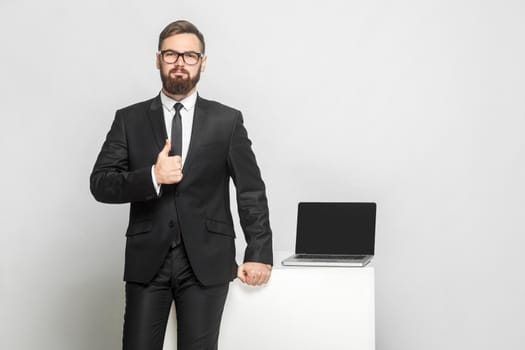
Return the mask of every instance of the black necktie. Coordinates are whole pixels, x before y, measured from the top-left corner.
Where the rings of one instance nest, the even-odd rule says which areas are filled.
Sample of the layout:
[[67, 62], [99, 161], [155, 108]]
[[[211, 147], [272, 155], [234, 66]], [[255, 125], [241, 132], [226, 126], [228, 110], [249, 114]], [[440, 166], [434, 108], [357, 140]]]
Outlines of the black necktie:
[[175, 113], [172, 122], [171, 135], [172, 155], [177, 155], [182, 156], [182, 126], [180, 110], [184, 107], [181, 103], [177, 103], [174, 105]]
[[[175, 114], [172, 120], [171, 137], [171, 144], [172, 146], [170, 155], [177, 155], [182, 156], [182, 126], [180, 110], [184, 106], [180, 103], [174, 104]], [[169, 226], [173, 231], [173, 237], [171, 245], [172, 248], [176, 247], [180, 242], [180, 231], [179, 226], [177, 221], [170, 221]], [[175, 217], [177, 216], [175, 212]]]

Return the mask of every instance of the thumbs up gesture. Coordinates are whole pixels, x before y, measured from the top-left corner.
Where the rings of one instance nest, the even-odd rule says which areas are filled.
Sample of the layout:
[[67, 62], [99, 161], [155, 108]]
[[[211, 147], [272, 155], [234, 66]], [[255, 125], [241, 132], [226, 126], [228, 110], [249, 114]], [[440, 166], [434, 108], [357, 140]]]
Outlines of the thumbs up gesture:
[[174, 184], [179, 183], [182, 179], [182, 160], [179, 155], [173, 156], [169, 156], [169, 152], [171, 148], [171, 143], [167, 139], [164, 148], [159, 152], [154, 168], [154, 173], [158, 184]]

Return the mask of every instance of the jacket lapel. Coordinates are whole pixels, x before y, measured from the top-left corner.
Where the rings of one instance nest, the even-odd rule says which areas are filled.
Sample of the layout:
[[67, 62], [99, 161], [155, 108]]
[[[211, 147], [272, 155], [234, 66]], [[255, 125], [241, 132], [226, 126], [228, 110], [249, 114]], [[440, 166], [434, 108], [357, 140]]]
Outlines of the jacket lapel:
[[149, 114], [150, 125], [151, 125], [155, 140], [159, 148], [159, 150], [163, 148], [165, 144], [165, 140], [169, 137], [167, 137], [165, 122], [160, 95], [154, 98], [151, 104], [148, 112]]

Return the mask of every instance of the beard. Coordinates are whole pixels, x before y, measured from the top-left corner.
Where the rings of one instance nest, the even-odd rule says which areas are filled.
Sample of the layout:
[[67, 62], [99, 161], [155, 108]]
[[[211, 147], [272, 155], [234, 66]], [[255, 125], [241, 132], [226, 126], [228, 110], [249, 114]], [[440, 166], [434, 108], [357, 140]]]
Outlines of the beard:
[[[163, 87], [168, 93], [175, 95], [186, 95], [195, 87], [198, 82], [200, 78], [200, 69], [198, 70], [196, 75], [191, 79], [189, 72], [183, 68], [174, 68], [169, 71], [168, 74], [163, 74], [162, 69], [160, 73]], [[175, 72], [181, 72], [185, 74], [185, 77], [177, 76], [172, 79], [171, 74]]]

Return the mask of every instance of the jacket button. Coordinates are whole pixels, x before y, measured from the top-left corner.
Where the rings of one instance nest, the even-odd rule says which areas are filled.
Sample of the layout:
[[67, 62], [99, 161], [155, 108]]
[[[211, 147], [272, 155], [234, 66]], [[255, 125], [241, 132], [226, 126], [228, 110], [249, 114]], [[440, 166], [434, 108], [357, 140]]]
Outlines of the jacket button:
[[168, 226], [170, 227], [168, 228], [173, 228], [174, 227], [174, 223], [173, 220], [170, 220]]
[[179, 197], [180, 195], [179, 191], [178, 193], [177, 191], [175, 194], [176, 197]]

